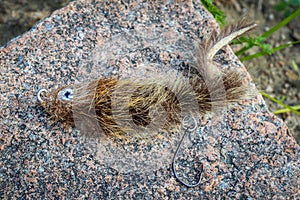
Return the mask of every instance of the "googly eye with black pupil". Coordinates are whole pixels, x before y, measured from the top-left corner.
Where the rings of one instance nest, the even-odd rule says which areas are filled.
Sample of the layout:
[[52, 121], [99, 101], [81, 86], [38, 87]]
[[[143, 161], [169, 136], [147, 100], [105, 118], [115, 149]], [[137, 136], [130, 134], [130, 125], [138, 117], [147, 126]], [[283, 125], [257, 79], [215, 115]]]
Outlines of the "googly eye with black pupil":
[[38, 101], [42, 103], [43, 101], [44, 103], [45, 98], [44, 100], [43, 95], [45, 95], [48, 91], [45, 89], [40, 89], [37, 94], [37, 97]]
[[69, 88], [66, 88], [62, 90], [58, 93], [58, 99], [60, 100], [67, 101], [71, 101], [73, 98], [73, 90]]

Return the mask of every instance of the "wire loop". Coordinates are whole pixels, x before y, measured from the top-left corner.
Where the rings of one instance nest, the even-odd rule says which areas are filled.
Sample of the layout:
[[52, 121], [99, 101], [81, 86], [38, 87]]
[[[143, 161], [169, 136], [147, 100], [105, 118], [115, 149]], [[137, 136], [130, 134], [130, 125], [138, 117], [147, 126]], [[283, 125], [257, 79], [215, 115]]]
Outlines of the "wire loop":
[[188, 116], [186, 116], [184, 117], [181, 124], [182, 129], [184, 129], [184, 133], [185, 132], [180, 141], [177, 147], [173, 157], [172, 163], [172, 167], [174, 175], [179, 182], [188, 187], [195, 187], [199, 185], [201, 183], [203, 170], [203, 165], [201, 162], [201, 168], [199, 173], [199, 177], [198, 181], [194, 184], [189, 184], [185, 182], [180, 178], [178, 176], [175, 167], [175, 158], [176, 158], [180, 147], [185, 137], [189, 132], [189, 134], [197, 129], [197, 122], [194, 116], [192, 114]]

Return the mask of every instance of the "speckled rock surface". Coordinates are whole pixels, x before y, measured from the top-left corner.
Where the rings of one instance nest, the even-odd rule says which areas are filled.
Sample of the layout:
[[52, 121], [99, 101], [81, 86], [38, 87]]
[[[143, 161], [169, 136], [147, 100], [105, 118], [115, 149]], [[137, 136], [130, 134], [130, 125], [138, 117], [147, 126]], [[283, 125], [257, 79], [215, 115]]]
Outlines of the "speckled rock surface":
[[[128, 1], [94, 1], [88, 0], [75, 2], [60, 10], [55, 12], [48, 18], [39, 23], [30, 31], [15, 39], [0, 49], [0, 121], [0, 174], [1, 186], [0, 195], [1, 199], [173, 199], [300, 199], [300, 159], [299, 155], [300, 149], [282, 121], [268, 111], [261, 97], [243, 101], [227, 110], [221, 121], [213, 122], [209, 119], [202, 120], [202, 132], [218, 131], [203, 138], [207, 144], [205, 150], [199, 141], [193, 144], [198, 151], [189, 157], [197, 157], [202, 151], [204, 170], [202, 183], [194, 188], [188, 188], [177, 182], [172, 173], [170, 161], [153, 170], [120, 171], [104, 163], [76, 128], [68, 128], [62, 123], [52, 121], [36, 101], [36, 92], [42, 88], [49, 88], [71, 83], [97, 67], [98, 76], [126, 76], [143, 71], [143, 64], [154, 64], [152, 70], [156, 71], [170, 67], [177, 70], [184, 69], [188, 63], [183, 51], [189, 48], [190, 42], [208, 36], [212, 29], [217, 29], [216, 22], [199, 3], [189, 2], [177, 4], [176, 1], [162, 2], [150, 1], [125, 3]], [[222, 68], [233, 68], [245, 70], [228, 46], [216, 55], [216, 64]], [[180, 41], [188, 47], [179, 50], [175, 48], [174, 42]], [[134, 37], [136, 33], [141, 33], [138, 39]]]

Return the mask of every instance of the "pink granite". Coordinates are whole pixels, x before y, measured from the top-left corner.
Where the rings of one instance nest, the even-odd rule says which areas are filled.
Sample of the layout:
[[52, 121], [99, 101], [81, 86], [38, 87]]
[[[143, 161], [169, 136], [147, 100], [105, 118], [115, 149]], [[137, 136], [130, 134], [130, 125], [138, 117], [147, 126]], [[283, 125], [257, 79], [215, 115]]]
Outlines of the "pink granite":
[[[209, 35], [212, 29], [218, 29], [216, 22], [198, 1], [155, 1], [111, 1], [84, 0], [73, 2], [37, 24], [29, 31], [0, 48], [0, 135], [0, 199], [161, 199], [300, 199], [300, 148], [282, 120], [270, 113], [261, 97], [243, 101], [227, 110], [221, 121], [217, 123], [202, 119], [202, 128], [204, 132], [216, 131], [220, 134], [207, 135], [202, 142], [194, 143], [194, 151], [188, 148], [186, 157], [196, 158], [201, 154], [204, 167], [203, 179], [200, 185], [194, 188], [188, 188], [177, 182], [172, 173], [170, 162], [163, 164], [155, 170], [121, 171], [105, 164], [82, 138], [78, 129], [65, 127], [63, 123], [55, 122], [43, 111], [36, 98], [37, 91], [42, 88], [50, 88], [72, 83], [76, 80], [85, 76], [89, 68], [98, 65], [96, 76], [128, 76], [143, 71], [140, 63], [154, 63], [153, 71], [169, 68], [180, 70], [185, 70], [188, 63], [184, 53], [191, 41], [200, 40]], [[233, 68], [239, 70], [244, 70], [243, 66], [233, 54], [230, 48], [226, 47], [218, 53], [215, 60], [220, 68]], [[144, 33], [147, 38], [136, 43], [133, 36], [135, 31]], [[171, 46], [182, 39], [186, 47], [182, 49], [175, 49]], [[100, 51], [98, 64], [91, 57]], [[118, 55], [117, 44], [123, 44]], [[160, 38], [148, 38], [159, 33]], [[211, 144], [202, 148], [203, 143]], [[161, 38], [163, 43], [157, 42]]]

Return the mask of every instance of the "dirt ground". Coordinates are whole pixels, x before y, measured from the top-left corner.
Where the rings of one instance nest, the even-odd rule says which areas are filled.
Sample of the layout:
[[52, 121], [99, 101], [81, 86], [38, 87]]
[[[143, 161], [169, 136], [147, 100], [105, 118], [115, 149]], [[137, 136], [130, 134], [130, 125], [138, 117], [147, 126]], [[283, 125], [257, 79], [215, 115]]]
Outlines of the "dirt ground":
[[64, 6], [72, 0], [47, 0], [43, 1], [39, 0], [0, 0], [0, 46], [4, 45], [8, 41], [30, 29], [36, 22], [50, 15], [51, 12]]
[[[252, 76], [257, 86], [262, 90], [272, 96], [282, 100], [289, 105], [300, 105], [300, 95], [299, 91], [300, 85], [300, 71], [293, 68], [292, 65], [293, 62], [300, 67], [300, 45], [285, 49], [270, 56], [266, 56], [248, 61], [243, 64], [253, 72]], [[0, 0], [0, 46], [3, 45], [13, 38], [28, 30], [39, 20], [48, 16], [55, 10], [66, 5], [71, 0], [48, 0], [44, 1], [36, 0]], [[216, 5], [226, 14], [228, 23], [234, 22], [239, 19], [244, 15], [248, 16], [259, 25], [257, 29], [254, 33], [257, 35], [266, 31], [285, 18], [284, 12], [279, 12], [274, 8], [281, 0], [232, 0], [228, 1], [216, 0]], [[268, 39], [267, 42], [275, 46], [281, 45], [291, 41], [300, 40], [300, 16]], [[292, 113], [286, 113], [278, 116], [286, 123], [300, 145], [300, 117]], [[267, 99], [266, 102], [268, 104], [270, 111], [274, 111], [283, 108]], [[248, 52], [252, 54], [260, 50], [255, 48]], [[237, 49], [238, 47], [233, 46], [233, 49]]]
[[[300, 53], [300, 44], [284, 49], [273, 54], [254, 59], [244, 62], [245, 65], [249, 70], [258, 88], [275, 98], [282, 100], [285, 104], [293, 106], [300, 105]], [[227, 17], [227, 22], [233, 22], [245, 15], [250, 17], [255, 22], [258, 24], [258, 28], [251, 34], [255, 35], [259, 35], [270, 29], [281, 21], [286, 17], [283, 11], [281, 13], [274, 8], [281, 0], [244, 0], [237, 0], [239, 1], [232, 0], [225, 3], [221, 2], [217, 4], [226, 15]], [[291, 41], [295, 41], [300, 40], [300, 16], [284, 27], [267, 39], [267, 43], [271, 44], [273, 47], [285, 44]], [[283, 119], [300, 145], [300, 117], [293, 113], [286, 113], [277, 116]], [[283, 107], [265, 98], [265, 99], [270, 111], [275, 111], [283, 108]], [[251, 54], [261, 51], [257, 48], [253, 48], [247, 53]], [[292, 67], [293, 62], [299, 66], [298, 70]], [[294, 12], [297, 8], [291, 8]], [[233, 50], [238, 47], [232, 46]]]

